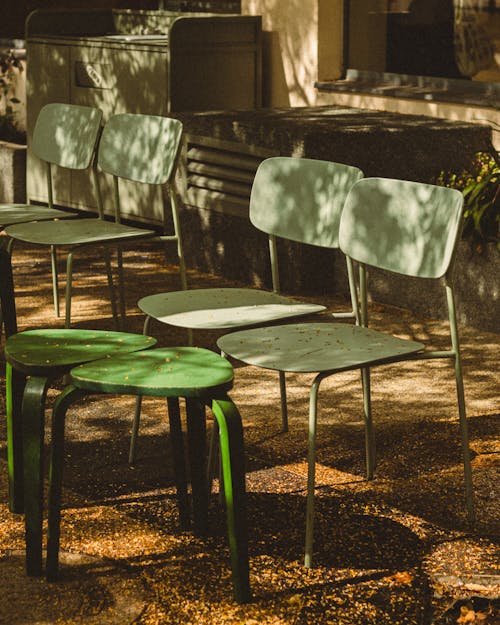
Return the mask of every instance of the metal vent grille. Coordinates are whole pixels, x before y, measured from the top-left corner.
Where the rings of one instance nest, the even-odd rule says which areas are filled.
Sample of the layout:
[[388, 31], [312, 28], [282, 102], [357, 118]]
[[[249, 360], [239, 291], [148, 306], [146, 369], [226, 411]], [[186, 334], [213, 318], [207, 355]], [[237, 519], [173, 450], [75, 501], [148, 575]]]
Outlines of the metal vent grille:
[[243, 217], [248, 217], [249, 200], [254, 177], [259, 164], [266, 158], [277, 155], [276, 152], [244, 145], [234, 142], [228, 142], [206, 137], [187, 135], [185, 141], [184, 156], [181, 168], [183, 173], [184, 201], [188, 205]]

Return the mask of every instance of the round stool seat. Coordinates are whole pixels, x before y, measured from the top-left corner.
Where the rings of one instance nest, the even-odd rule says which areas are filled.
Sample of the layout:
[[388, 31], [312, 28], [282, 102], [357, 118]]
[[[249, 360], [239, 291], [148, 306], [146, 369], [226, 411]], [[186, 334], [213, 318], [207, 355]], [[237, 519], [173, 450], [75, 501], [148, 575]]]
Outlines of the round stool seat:
[[155, 345], [157, 341], [152, 337], [136, 334], [120, 332], [71, 329], [42, 329], [27, 331], [13, 335], [7, 339], [5, 349], [5, 356], [8, 363], [14, 368], [28, 375], [37, 375], [55, 377], [66, 372], [71, 367], [96, 359], [100, 359], [121, 353], [128, 353], [146, 349]]
[[[184, 397], [189, 455], [193, 524], [195, 534], [205, 535], [208, 529], [209, 488], [206, 452], [206, 407], [211, 408], [219, 440], [220, 458], [231, 564], [234, 598], [240, 602], [248, 601], [250, 597], [245, 481], [243, 429], [239, 411], [227, 393], [233, 383], [233, 368], [225, 358], [210, 350], [192, 347], [155, 348], [133, 354], [122, 354], [77, 366], [70, 371], [71, 382], [56, 399], [53, 410], [50, 465], [46, 571], [48, 579], [53, 580], [58, 577], [63, 463], [64, 425], [68, 408], [88, 393], [166, 397], [180, 525], [185, 529], [189, 526], [190, 518], [186, 465], [179, 400]], [[36, 539], [25, 542], [36, 557], [35, 563], [38, 567], [41, 557], [41, 522], [38, 522]]]
[[212, 394], [215, 386], [223, 393], [232, 388], [233, 376], [233, 368], [225, 358], [207, 349], [191, 347], [174, 347], [149, 350], [132, 355], [122, 354], [103, 360], [91, 362], [74, 368], [71, 372], [71, 380], [74, 385], [82, 390], [105, 393], [173, 397], [202, 397], [208, 394]]

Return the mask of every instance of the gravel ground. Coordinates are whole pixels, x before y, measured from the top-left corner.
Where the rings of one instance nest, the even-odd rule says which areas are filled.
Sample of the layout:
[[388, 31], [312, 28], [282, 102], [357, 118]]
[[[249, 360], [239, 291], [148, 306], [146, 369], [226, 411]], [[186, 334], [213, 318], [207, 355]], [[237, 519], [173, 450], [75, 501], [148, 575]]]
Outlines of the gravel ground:
[[[86, 624], [300, 625], [304, 624], [445, 625], [464, 623], [498, 625], [500, 585], [498, 541], [500, 519], [498, 336], [464, 326], [461, 334], [478, 522], [473, 532], [468, 529], [464, 511], [461, 457], [452, 371], [447, 363], [434, 361], [385, 367], [373, 372], [373, 408], [376, 427], [378, 461], [375, 481], [365, 481], [359, 376], [355, 373], [341, 374], [322, 383], [318, 439], [318, 484], [315, 567], [308, 571], [302, 567], [305, 514], [308, 376], [296, 375], [289, 378], [290, 432], [281, 434], [276, 375], [250, 367], [237, 368], [232, 396], [240, 408], [245, 428], [252, 602], [243, 606], [233, 603], [223, 517], [215, 491], [211, 499], [211, 536], [204, 540], [179, 530], [168, 450], [168, 425], [163, 401], [145, 400], [136, 465], [128, 466], [127, 459], [133, 400], [124, 397], [88, 398], [68, 412], [61, 546], [63, 551], [61, 581], [49, 584], [43, 579], [29, 579], [24, 575], [23, 518], [8, 512], [5, 425], [2, 419], [0, 443], [0, 623], [5, 625]], [[63, 326], [54, 316], [51, 302], [48, 255], [20, 248], [13, 253], [20, 329]], [[129, 330], [141, 332], [143, 319], [134, 303], [145, 294], [180, 288], [175, 268], [163, 266], [161, 254], [146, 246], [125, 255], [128, 290]], [[103, 329], [112, 327], [102, 268], [95, 255], [75, 259], [74, 326]], [[407, 311], [372, 304], [372, 325], [440, 347], [446, 347], [444, 322], [412, 317]], [[186, 334], [157, 324], [150, 329], [163, 345], [186, 343]], [[227, 285], [222, 279], [190, 272], [191, 287]], [[213, 348], [216, 334], [200, 333], [195, 336], [197, 344]], [[347, 306], [342, 298], [315, 297], [333, 309]], [[60, 388], [49, 391], [49, 407]], [[2, 405], [4, 376], [2, 363]]]

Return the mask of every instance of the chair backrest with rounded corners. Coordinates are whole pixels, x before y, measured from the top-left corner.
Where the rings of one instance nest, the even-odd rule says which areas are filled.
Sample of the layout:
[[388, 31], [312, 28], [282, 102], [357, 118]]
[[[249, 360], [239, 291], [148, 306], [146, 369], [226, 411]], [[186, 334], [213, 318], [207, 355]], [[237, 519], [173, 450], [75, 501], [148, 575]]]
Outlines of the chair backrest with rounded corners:
[[424, 183], [381, 178], [365, 178], [354, 185], [346, 200], [340, 223], [340, 248], [347, 255], [359, 262], [405, 275], [426, 278], [440, 278], [446, 274], [453, 259], [455, 248], [461, 231], [463, 208], [463, 194], [456, 190]]
[[250, 219], [254, 226], [266, 233], [291, 240], [323, 247], [338, 248], [338, 231], [340, 216], [345, 199], [353, 184], [363, 176], [361, 170], [355, 167], [333, 162], [303, 158], [285, 157], [273, 157], [263, 161], [258, 168], [252, 187], [250, 202]]
[[87, 169], [91, 165], [100, 131], [102, 118], [102, 111], [96, 108], [69, 104], [51, 103], [44, 106], [40, 111], [35, 126], [31, 148], [34, 154], [45, 161], [62, 167], [79, 170]]
[[104, 127], [99, 145], [98, 156], [98, 165], [102, 171], [123, 178], [137, 182], [152, 184], [163, 184], [169, 181], [174, 172], [182, 134], [182, 123], [175, 119], [157, 116], [137, 114], [118, 114], [111, 117]]

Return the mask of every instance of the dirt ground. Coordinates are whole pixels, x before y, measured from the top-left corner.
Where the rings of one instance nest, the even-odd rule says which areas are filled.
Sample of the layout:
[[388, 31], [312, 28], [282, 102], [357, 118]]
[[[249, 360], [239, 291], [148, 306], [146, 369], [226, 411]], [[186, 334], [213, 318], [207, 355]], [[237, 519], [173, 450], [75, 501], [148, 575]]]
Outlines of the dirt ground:
[[[378, 457], [375, 480], [367, 482], [364, 477], [364, 448], [359, 375], [349, 372], [324, 381], [320, 394], [315, 568], [308, 571], [302, 566], [305, 518], [308, 385], [311, 376], [289, 375], [290, 432], [281, 433], [276, 375], [250, 367], [236, 367], [233, 398], [239, 407], [245, 427], [252, 602], [241, 606], [233, 603], [223, 514], [215, 491], [211, 499], [211, 536], [205, 540], [179, 530], [170, 464], [168, 424], [164, 402], [153, 399], [144, 402], [136, 465], [127, 465], [133, 398], [89, 397], [68, 412], [61, 543], [63, 564], [60, 582], [27, 578], [24, 572], [24, 528], [22, 516], [10, 514], [7, 507], [7, 469], [4, 419], [0, 431], [0, 623], [5, 625], [86, 624], [300, 625], [304, 624], [391, 625], [499, 624], [500, 580], [498, 541], [500, 516], [498, 336], [462, 326], [461, 335], [477, 517], [475, 530], [468, 529], [464, 512], [463, 479], [453, 373], [446, 361], [431, 361], [383, 367], [373, 371], [373, 405]], [[63, 326], [63, 322], [54, 318], [51, 298], [48, 253], [20, 248], [14, 252], [16, 291], [20, 329]], [[143, 317], [135, 304], [142, 295], [180, 288], [175, 267], [164, 265], [162, 254], [146, 245], [125, 255], [128, 292], [129, 331], [142, 332]], [[83, 328], [112, 328], [103, 269], [97, 254], [76, 256], [75, 265], [74, 325]], [[372, 304], [372, 326], [446, 348], [445, 322], [418, 318], [403, 310]], [[162, 345], [187, 343], [185, 333], [157, 324], [150, 329]], [[189, 272], [190, 287], [228, 285], [222, 279]], [[348, 305], [342, 297], [313, 297], [335, 311]], [[215, 333], [195, 334], [196, 344], [214, 348]], [[60, 384], [49, 392], [49, 406], [61, 388]], [[4, 374], [2, 363], [2, 411]]]

